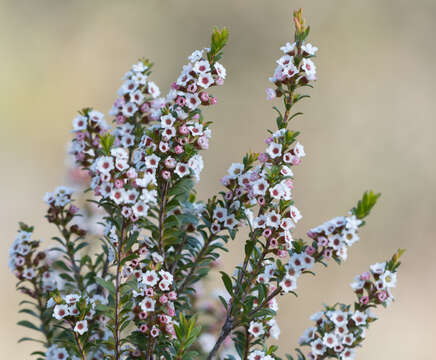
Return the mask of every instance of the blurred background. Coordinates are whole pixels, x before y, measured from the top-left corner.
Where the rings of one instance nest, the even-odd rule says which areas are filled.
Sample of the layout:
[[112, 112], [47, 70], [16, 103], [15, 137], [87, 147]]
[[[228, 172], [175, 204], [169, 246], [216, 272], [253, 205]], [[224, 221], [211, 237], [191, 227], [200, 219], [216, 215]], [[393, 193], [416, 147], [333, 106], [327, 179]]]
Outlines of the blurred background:
[[[165, 93], [192, 51], [208, 45], [212, 26], [228, 26], [231, 34], [223, 63], [227, 67], [228, 77], [225, 86], [214, 90], [219, 105], [204, 112], [214, 123], [214, 136], [209, 150], [205, 155], [206, 166], [198, 189], [200, 198], [205, 199], [220, 189], [219, 180], [231, 162], [239, 161], [246, 151], [263, 149], [266, 128], [274, 127], [275, 115], [265, 97], [265, 90], [280, 53], [279, 47], [292, 39], [291, 10], [302, 6], [311, 29], [310, 41], [320, 48], [316, 61], [319, 79], [311, 93], [312, 99], [298, 106], [306, 115], [295, 120], [292, 127], [302, 132], [300, 139], [308, 155], [296, 172], [295, 202], [305, 216], [299, 225], [299, 234], [337, 215], [345, 215], [365, 190], [373, 189], [383, 194], [361, 234], [362, 240], [351, 249], [349, 260], [340, 268], [333, 264], [314, 278], [307, 277], [300, 281], [298, 298], [288, 296], [280, 299], [279, 323], [282, 330], [280, 342], [283, 351], [292, 351], [302, 331], [310, 325], [308, 316], [319, 309], [322, 303], [349, 302], [353, 297], [349, 284], [355, 275], [367, 269], [368, 265], [388, 258], [399, 247], [407, 248], [395, 293], [397, 300], [389, 310], [379, 312], [380, 320], [369, 330], [365, 346], [358, 352], [357, 359], [434, 359], [436, 300], [435, 224], [436, 204], [435, 134], [434, 100], [436, 95], [435, 58], [436, 4], [435, 0], [295, 1], [272, 0], [168, 1], [27, 1], [0, 1], [0, 149], [2, 204], [0, 212], [1, 258], [0, 278], [5, 292], [0, 298], [0, 344], [4, 360], [26, 360], [35, 347], [32, 343], [16, 344], [17, 339], [28, 334], [26, 329], [16, 326], [19, 295], [15, 291], [15, 280], [7, 268], [7, 251], [14, 238], [19, 219], [36, 225], [36, 235], [48, 240], [53, 231], [44, 221], [43, 194], [65, 181], [65, 147], [70, 138], [71, 121], [77, 110], [89, 105], [106, 112], [113, 102], [122, 75], [139, 57], [146, 56], [156, 63], [153, 78]], [[243, 237], [231, 244], [232, 252], [223, 259], [226, 270], [242, 260]]]

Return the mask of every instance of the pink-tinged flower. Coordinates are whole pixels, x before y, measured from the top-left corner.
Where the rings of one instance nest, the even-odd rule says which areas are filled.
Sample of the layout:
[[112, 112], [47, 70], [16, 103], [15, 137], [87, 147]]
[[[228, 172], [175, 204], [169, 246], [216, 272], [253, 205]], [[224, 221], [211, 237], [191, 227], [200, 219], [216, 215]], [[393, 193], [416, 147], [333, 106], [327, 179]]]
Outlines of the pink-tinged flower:
[[306, 254], [309, 255], [313, 255], [316, 251], [316, 249], [312, 246], [308, 246], [306, 249]]
[[362, 296], [359, 301], [361, 303], [359, 304], [366, 305], [369, 303], [369, 297], [367, 296]]
[[258, 159], [260, 163], [264, 163], [268, 161], [269, 158], [267, 154], [265, 153], [261, 153], [260, 155], [259, 153]]
[[146, 324], [142, 324], [139, 328], [139, 329], [142, 333], [146, 333], [148, 330], [148, 328]]
[[387, 291], [380, 291], [377, 295], [378, 300], [382, 302], [385, 302], [387, 300], [388, 296], [386, 292]]
[[209, 104], [211, 105], [215, 105], [217, 104], [217, 100], [216, 97], [210, 97], [209, 100]]
[[166, 180], [170, 179], [171, 177], [171, 172], [167, 170], [163, 170], [161, 174], [163, 179]]
[[156, 326], [153, 326], [150, 332], [151, 336], [153, 337], [157, 337], [159, 335], [160, 331]]
[[161, 295], [159, 298], [159, 302], [162, 304], [166, 304], [168, 301], [168, 297], [165, 295]]
[[148, 313], [144, 311], [141, 311], [138, 316], [140, 320], [144, 320], [148, 317]]
[[174, 150], [177, 155], [178, 155], [184, 152], [184, 150], [182, 146], [181, 145], [177, 145]]
[[208, 102], [209, 100], [209, 96], [207, 92], [202, 92], [198, 95], [200, 96], [200, 100], [203, 102]]
[[180, 96], [178, 96], [175, 101], [176, 101], [176, 104], [182, 107], [185, 106], [186, 102], [186, 99], [184, 97]]
[[271, 100], [275, 98], [276, 97], [276, 93], [274, 89], [270, 88], [267, 88], [266, 90], [267, 100]]

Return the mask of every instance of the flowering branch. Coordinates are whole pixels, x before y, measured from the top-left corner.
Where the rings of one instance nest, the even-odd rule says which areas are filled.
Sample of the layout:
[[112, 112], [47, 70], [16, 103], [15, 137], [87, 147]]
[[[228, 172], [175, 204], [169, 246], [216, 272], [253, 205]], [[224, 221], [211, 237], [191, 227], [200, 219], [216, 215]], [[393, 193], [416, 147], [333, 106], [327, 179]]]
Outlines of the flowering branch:
[[[210, 47], [194, 51], [167, 95], [162, 97], [159, 87], [150, 79], [153, 63], [142, 58], [126, 73], [111, 111], [112, 125], [107, 123], [102, 113], [91, 108], [83, 108], [73, 121], [73, 139], [70, 151], [78, 168], [86, 175], [88, 201], [82, 208], [73, 204], [72, 189], [60, 187], [45, 195], [48, 221], [56, 225], [62, 236], [53, 238], [61, 245], [44, 251], [39, 249], [40, 242], [31, 239], [33, 228], [22, 224], [10, 251], [9, 266], [18, 280], [17, 288], [32, 299], [22, 303], [33, 306], [20, 311], [38, 318], [39, 325], [23, 319], [19, 324], [42, 333], [45, 340], [26, 338], [20, 339], [40, 342], [47, 349], [35, 353], [44, 360], [128, 359], [165, 360], [211, 359], [230, 351], [245, 360], [277, 360], [276, 346], [266, 346], [269, 337], [278, 338], [280, 330], [275, 317], [278, 311], [277, 296], [289, 293], [296, 294], [298, 278], [304, 274], [312, 274], [315, 263], [326, 265], [331, 258], [339, 264], [347, 259], [349, 247], [359, 240], [358, 231], [381, 195], [368, 190], [346, 216], [338, 216], [307, 232], [308, 240], [294, 238], [293, 232], [302, 216], [293, 200], [294, 182], [293, 166], [299, 165], [305, 156], [304, 147], [296, 140], [300, 133], [287, 129], [292, 120], [302, 113], [292, 113], [294, 105], [310, 95], [299, 93], [316, 79], [316, 68], [313, 59], [318, 49], [307, 41], [309, 30], [299, 9], [293, 15], [295, 30], [294, 42], [281, 47], [283, 53], [271, 78], [273, 88], [267, 89], [267, 99], [282, 98], [284, 109], [275, 108], [277, 129], [268, 133], [265, 152], [248, 152], [240, 163], [233, 163], [221, 181], [225, 189], [204, 203], [196, 200], [195, 185], [204, 166], [201, 151], [208, 149], [212, 123], [204, 119], [201, 108], [218, 103], [211, 92], [215, 86], [223, 85], [227, 72], [220, 62], [228, 37], [227, 29], [213, 29]], [[369, 273], [362, 274], [352, 286], [358, 297], [353, 314], [345, 304], [328, 307], [301, 345], [311, 345], [310, 360], [330, 358], [353, 359], [355, 346], [361, 343], [363, 328], [373, 320], [367, 309], [391, 301], [390, 287], [394, 286], [400, 251], [388, 262], [371, 267], [372, 281]], [[216, 265], [230, 238], [234, 240], [244, 225], [249, 228], [242, 262], [232, 275], [220, 271], [227, 294], [220, 293], [212, 305], [200, 305], [201, 282]], [[349, 332], [341, 334], [338, 324], [346, 319]], [[305, 360], [305, 355], [298, 349], [298, 360]]]

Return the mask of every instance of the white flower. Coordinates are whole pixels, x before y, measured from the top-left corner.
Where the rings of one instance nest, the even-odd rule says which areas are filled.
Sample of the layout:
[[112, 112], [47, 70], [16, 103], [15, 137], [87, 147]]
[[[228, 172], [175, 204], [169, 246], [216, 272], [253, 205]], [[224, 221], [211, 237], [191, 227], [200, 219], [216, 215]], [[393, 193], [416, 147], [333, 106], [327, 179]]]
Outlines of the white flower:
[[214, 219], [219, 221], [220, 222], [224, 222], [227, 217], [227, 209], [219, 207], [216, 207], [213, 212], [213, 217]]
[[137, 112], [138, 108], [136, 104], [132, 102], [129, 102], [125, 104], [122, 109], [122, 112], [125, 117], [131, 117]]
[[87, 320], [82, 320], [77, 322], [73, 330], [81, 335], [83, 335], [86, 331], [87, 333], [88, 327]]
[[315, 80], [316, 78], [316, 67], [312, 60], [304, 58], [303, 58], [301, 66], [305, 73], [305, 75], [308, 80]]
[[296, 45], [296, 43], [295, 42], [291, 44], [288, 41], [284, 46], [280, 47], [280, 50], [285, 53], [285, 54], [290, 52], [294, 50]]
[[87, 126], [87, 119], [85, 116], [79, 115], [73, 119], [73, 131], [77, 131], [86, 130]]
[[150, 81], [148, 83], [148, 93], [151, 94], [154, 99], [156, 99], [160, 94], [160, 90], [159, 88], [154, 82]]
[[107, 174], [112, 170], [114, 169], [114, 162], [112, 157], [108, 156], [101, 156], [103, 157], [99, 157], [96, 161], [96, 170], [100, 172], [101, 173]]
[[161, 123], [162, 127], [172, 127], [176, 119], [170, 114], [165, 115], [161, 116]]
[[299, 220], [301, 220], [302, 216], [299, 210], [294, 206], [290, 206], [290, 215], [292, 219], [295, 223], [298, 223]]
[[375, 274], [383, 274], [384, 270], [385, 272], [386, 262], [382, 262], [384, 263], [377, 263], [370, 266], [370, 270]]
[[132, 209], [134, 214], [138, 217], [144, 217], [147, 215], [148, 209], [149, 208], [144, 202], [140, 201], [134, 205]]
[[147, 168], [156, 169], [158, 166], [160, 159], [161, 158], [154, 154], [151, 155], [146, 157], [145, 157], [144, 161]]
[[202, 55], [203, 51], [201, 50], [196, 50], [189, 56], [189, 60], [192, 62], [195, 62], [201, 59], [202, 57]]
[[161, 291], [170, 291], [172, 283], [169, 281], [165, 279], [164, 279], [159, 282], [159, 287]]
[[357, 230], [360, 225], [362, 222], [361, 220], [357, 219], [355, 215], [353, 215], [349, 217], [346, 217], [346, 228], [352, 230]]
[[241, 175], [244, 169], [244, 165], [241, 163], [232, 163], [228, 170], [229, 178], [231, 179], [235, 179], [240, 175]]
[[295, 277], [292, 277], [288, 275], [287, 274], [279, 284], [282, 289], [287, 293], [293, 291], [297, 289], [297, 281]]
[[356, 311], [352, 316], [351, 318], [353, 319], [357, 326], [366, 324], [367, 316], [365, 313], [358, 311]]
[[154, 299], [147, 297], [145, 297], [139, 304], [142, 310], [146, 312], [153, 312], [155, 309], [155, 305], [156, 301]]
[[198, 79], [197, 84], [205, 89], [209, 88], [214, 82], [214, 80], [211, 74], [209, 73], [203, 73], [205, 74], [200, 74]]
[[298, 142], [297, 142], [293, 150], [295, 155], [301, 158], [306, 156], [303, 145]]
[[301, 345], [305, 343], [307, 343], [314, 339], [317, 328], [315, 327], [309, 327], [304, 331], [299, 340], [299, 344]]
[[344, 350], [341, 355], [341, 360], [353, 360], [355, 357], [355, 350], [351, 348], [348, 348]]
[[312, 45], [311, 43], [306, 43], [308, 44], [303, 44], [301, 47], [302, 50], [310, 55], [315, 55], [315, 54], [318, 50], [318, 48], [317, 47]]
[[267, 181], [265, 179], [261, 178], [262, 179], [259, 179], [252, 184], [253, 186], [253, 194], [256, 195], [265, 195], [269, 185]]
[[216, 62], [214, 65], [215, 69], [217, 73], [220, 78], [225, 79], [226, 77], [226, 70], [223, 65], [219, 64], [221, 63]]
[[256, 351], [251, 352], [249, 356], [248, 355], [248, 360], [264, 360], [265, 358], [265, 353], [259, 350], [254, 350]]
[[190, 174], [189, 167], [189, 165], [184, 163], [177, 163], [176, 167], [174, 171], [179, 177], [183, 177]]
[[277, 340], [279, 337], [280, 333], [280, 329], [276, 320], [274, 318], [270, 320], [267, 323], [270, 327], [269, 331], [271, 336], [275, 339]]
[[381, 276], [380, 278], [382, 281], [384, 286], [388, 288], [395, 287], [396, 285], [397, 278], [397, 274], [389, 271], [385, 271]]
[[346, 230], [344, 231], [343, 231], [341, 239], [349, 246], [351, 246], [358, 241], [359, 241], [359, 237], [355, 230]]
[[279, 226], [281, 218], [280, 214], [279, 214], [274, 211], [272, 211], [265, 216], [267, 216], [266, 221], [266, 225], [271, 227], [276, 228]]
[[81, 299], [79, 294], [69, 294], [64, 297], [65, 302], [68, 304], [74, 304]]
[[343, 326], [347, 324], [348, 320], [347, 315], [345, 312], [338, 310], [337, 310], [332, 314], [331, 319], [336, 325], [337, 326]]
[[248, 331], [251, 334], [255, 337], [258, 337], [264, 334], [264, 329], [262, 323], [258, 322], [253, 322], [253, 320], [250, 324]]
[[143, 72], [148, 69], [147, 68], [142, 61], [139, 61], [139, 62], [133, 65], [132, 66], [132, 70], [135, 72]]
[[266, 150], [267, 154], [272, 158], [275, 158], [281, 156], [282, 152], [282, 145], [274, 142], [272, 142], [268, 147]]
[[144, 284], [152, 287], [156, 285], [159, 279], [157, 273], [153, 270], [148, 270], [142, 275], [141, 282]]
[[60, 320], [64, 318], [66, 316], [70, 315], [69, 313], [69, 309], [67, 305], [63, 305], [57, 304], [54, 308], [53, 312], [53, 316], [58, 320]]
[[337, 336], [333, 333], [326, 333], [323, 338], [323, 343], [326, 347], [330, 348], [334, 348], [335, 346], [339, 345], [339, 342]]
[[200, 60], [195, 63], [193, 69], [197, 74], [201, 74], [202, 75], [205, 73], [210, 71], [210, 65], [208, 61], [204, 60]]
[[324, 344], [322, 340], [318, 338], [319, 339], [317, 339], [311, 343], [311, 349], [313, 354], [319, 356], [324, 354], [326, 349]]
[[136, 90], [136, 91], [130, 94], [131, 101], [139, 105], [141, 105], [144, 101], [144, 96], [140, 90]]

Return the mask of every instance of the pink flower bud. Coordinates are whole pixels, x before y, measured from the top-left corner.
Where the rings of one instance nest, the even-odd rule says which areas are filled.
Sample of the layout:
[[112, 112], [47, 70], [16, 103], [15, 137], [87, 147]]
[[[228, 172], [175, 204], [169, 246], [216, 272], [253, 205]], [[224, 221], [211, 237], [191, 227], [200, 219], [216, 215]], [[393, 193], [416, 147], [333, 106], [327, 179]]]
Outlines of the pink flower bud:
[[360, 279], [363, 281], [368, 281], [370, 278], [370, 274], [369, 272], [365, 272], [360, 275]]
[[188, 84], [187, 91], [191, 93], [195, 93], [197, 90], [197, 85], [194, 83], [193, 83], [189, 85]]
[[184, 124], [181, 126], [180, 126], [178, 130], [180, 134], [185, 135], [189, 134], [189, 130], [187, 126]]
[[69, 209], [69, 212], [72, 214], [76, 214], [79, 210], [79, 208], [77, 206], [73, 205], [71, 205]]
[[267, 161], [268, 161], [269, 158], [267, 154], [265, 153], [261, 153], [258, 158], [259, 162], [264, 163]]
[[215, 83], [219, 86], [223, 85], [224, 83], [224, 79], [223, 79], [219, 77], [217, 79], [216, 77]]
[[117, 124], [121, 124], [125, 123], [125, 119], [126, 120], [124, 116], [120, 115], [117, 115], [116, 118], [116, 122]]
[[210, 105], [216, 105], [217, 101], [216, 97], [210, 97], [209, 100]]
[[149, 103], [145, 103], [141, 105], [140, 109], [142, 113], [148, 113], [150, 111], [150, 107]]
[[141, 311], [138, 316], [139, 316], [139, 319], [144, 320], [147, 318], [148, 314], [147, 312], [143, 311]]
[[163, 170], [161, 174], [163, 179], [167, 180], [170, 179], [171, 175], [171, 172], [167, 170]]
[[184, 97], [178, 96], [176, 99], [176, 103], [180, 106], [182, 107], [185, 106], [186, 102], [186, 99]]
[[115, 186], [115, 188], [119, 189], [123, 187], [124, 185], [124, 181], [120, 179], [116, 179], [118, 180], [115, 180], [114, 184]]
[[379, 300], [379, 301], [383, 302], [386, 301], [387, 297], [387, 295], [386, 291], [380, 291], [377, 295], [377, 296]]
[[171, 300], [175, 300], [177, 299], [177, 295], [175, 291], [172, 291], [168, 293], [168, 298]]
[[180, 89], [179, 88], [179, 87], [176, 82], [172, 82], [174, 83], [171, 83], [171, 89], [176, 90]]
[[182, 146], [178, 145], [177, 145], [174, 150], [177, 155], [178, 153], [178, 155], [184, 152], [184, 150]]
[[369, 300], [369, 297], [367, 296], [362, 296], [359, 301], [360, 303], [360, 304], [364, 305], [368, 304]]
[[314, 254], [316, 251], [316, 249], [312, 246], [308, 246], [306, 249], [306, 254], [310, 256]]
[[272, 143], [274, 140], [272, 137], [268, 137], [270, 138], [265, 139], [265, 143], [268, 145]]
[[266, 91], [267, 96], [267, 100], [271, 100], [275, 98], [276, 97], [276, 93], [274, 89], [270, 88], [267, 88]]
[[161, 295], [159, 299], [159, 302], [162, 304], [166, 304], [168, 301], [168, 297], [165, 295]]
[[199, 95], [201, 101], [204, 102], [208, 102], [209, 98], [209, 96], [207, 92], [201, 92]]

